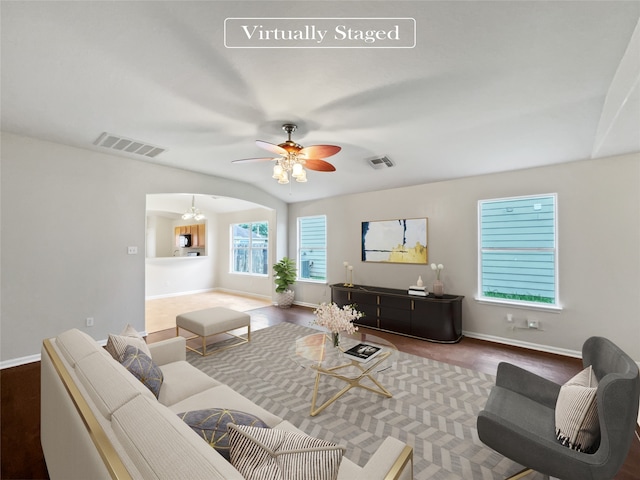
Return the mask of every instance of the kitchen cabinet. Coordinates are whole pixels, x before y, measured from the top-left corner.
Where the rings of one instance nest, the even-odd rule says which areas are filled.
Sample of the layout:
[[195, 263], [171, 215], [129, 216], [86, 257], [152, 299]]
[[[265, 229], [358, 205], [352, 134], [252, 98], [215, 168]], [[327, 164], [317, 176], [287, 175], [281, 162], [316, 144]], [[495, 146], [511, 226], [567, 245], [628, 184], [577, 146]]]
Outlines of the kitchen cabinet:
[[346, 287], [342, 284], [335, 284], [331, 286], [332, 301], [340, 306], [354, 304], [357, 309], [366, 315], [355, 323], [363, 326], [436, 342], [447, 343], [457, 343], [462, 337], [462, 304], [463, 296], [455, 295], [446, 295], [442, 297], [409, 295], [406, 290], [392, 289], [379, 287], [358, 285], [351, 287]]
[[199, 242], [198, 234], [198, 230], [197, 225], [191, 225], [193, 226], [189, 226], [189, 232], [188, 232], [191, 236], [191, 247], [198, 247], [199, 245], [198, 240]]
[[179, 239], [180, 235], [184, 235], [187, 234], [191, 235], [191, 241], [192, 243], [191, 248], [204, 248], [206, 245], [206, 228], [205, 224], [198, 224], [196, 225], [189, 225], [177, 226], [174, 228], [175, 242], [175, 246], [178, 247], [180, 246], [180, 241]]
[[197, 246], [200, 247], [205, 247], [206, 243], [205, 230], [205, 224], [198, 224], [197, 226], [198, 238]]

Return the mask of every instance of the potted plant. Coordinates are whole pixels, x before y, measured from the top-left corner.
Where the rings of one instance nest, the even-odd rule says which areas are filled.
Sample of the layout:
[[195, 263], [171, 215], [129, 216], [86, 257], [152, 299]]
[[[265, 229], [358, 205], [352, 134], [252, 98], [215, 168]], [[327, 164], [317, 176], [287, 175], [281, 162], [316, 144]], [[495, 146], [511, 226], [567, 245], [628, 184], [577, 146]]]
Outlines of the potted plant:
[[283, 257], [279, 262], [273, 265], [275, 276], [274, 280], [276, 285], [276, 297], [277, 305], [281, 308], [288, 308], [292, 305], [294, 297], [294, 291], [289, 288], [296, 280], [296, 265], [294, 261], [287, 257]]

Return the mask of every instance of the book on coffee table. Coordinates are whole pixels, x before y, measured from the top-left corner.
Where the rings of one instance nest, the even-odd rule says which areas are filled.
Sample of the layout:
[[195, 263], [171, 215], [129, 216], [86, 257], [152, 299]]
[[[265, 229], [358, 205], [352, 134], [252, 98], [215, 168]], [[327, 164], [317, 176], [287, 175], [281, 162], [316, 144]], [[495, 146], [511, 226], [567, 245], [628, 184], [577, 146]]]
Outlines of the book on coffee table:
[[362, 362], [366, 362], [370, 360], [382, 352], [382, 348], [368, 344], [364, 343], [360, 343], [343, 352], [350, 358]]

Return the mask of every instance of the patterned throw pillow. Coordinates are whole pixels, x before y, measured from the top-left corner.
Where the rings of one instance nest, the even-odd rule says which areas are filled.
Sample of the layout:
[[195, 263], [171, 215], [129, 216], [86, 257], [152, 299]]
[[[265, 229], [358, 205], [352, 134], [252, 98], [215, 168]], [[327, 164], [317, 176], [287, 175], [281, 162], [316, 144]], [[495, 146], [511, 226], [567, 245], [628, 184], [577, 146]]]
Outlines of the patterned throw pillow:
[[153, 360], [146, 354], [133, 346], [130, 345], [126, 347], [121, 364], [131, 373], [137, 378], [158, 398], [163, 381], [163, 374], [161, 370]]
[[330, 442], [314, 438], [302, 433], [291, 432], [275, 429], [265, 429], [229, 424], [230, 457], [232, 465], [241, 473], [246, 480], [336, 480], [342, 457], [345, 449]]
[[591, 365], [575, 376], [562, 386], [556, 404], [555, 415], [556, 435], [560, 443], [572, 449], [587, 453], [592, 453], [596, 451], [599, 444], [600, 430], [598, 417], [596, 397], [598, 382]]
[[251, 426], [259, 428], [268, 428], [268, 426], [258, 418], [248, 413], [233, 410], [218, 408], [207, 409], [184, 412], [177, 415], [200, 436], [229, 461], [229, 438], [227, 425], [231, 424]]
[[121, 363], [127, 346], [131, 345], [137, 348], [150, 357], [151, 357], [150, 351], [145, 341], [133, 327], [128, 324], [119, 336], [110, 334], [105, 348], [112, 356], [116, 360]]

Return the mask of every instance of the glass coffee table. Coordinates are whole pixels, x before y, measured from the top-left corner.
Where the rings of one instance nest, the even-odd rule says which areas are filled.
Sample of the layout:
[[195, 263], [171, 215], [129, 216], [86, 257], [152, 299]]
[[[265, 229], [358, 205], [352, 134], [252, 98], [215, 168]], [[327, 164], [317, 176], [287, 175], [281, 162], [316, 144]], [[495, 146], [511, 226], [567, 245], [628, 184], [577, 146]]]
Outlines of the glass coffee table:
[[[366, 333], [357, 332], [350, 335], [340, 334], [340, 347], [334, 347], [331, 335], [324, 333], [316, 333], [297, 339], [291, 347], [290, 356], [295, 362], [305, 368], [315, 371], [316, 376], [310, 412], [311, 417], [317, 415], [351, 389], [356, 387], [365, 389], [388, 398], [392, 397], [391, 393], [375, 379], [376, 374], [389, 368], [397, 353], [397, 348], [390, 342], [380, 337]], [[316, 405], [320, 381], [323, 376], [328, 376], [336, 378], [347, 384], [332, 397], [319, 406]], [[364, 353], [379, 349], [375, 355], [366, 360], [357, 358], [344, 353], [360, 344], [365, 344], [359, 350]], [[361, 384], [366, 380], [372, 382], [373, 386]]]

